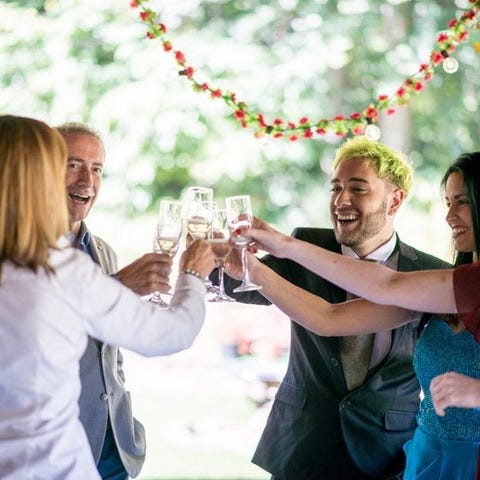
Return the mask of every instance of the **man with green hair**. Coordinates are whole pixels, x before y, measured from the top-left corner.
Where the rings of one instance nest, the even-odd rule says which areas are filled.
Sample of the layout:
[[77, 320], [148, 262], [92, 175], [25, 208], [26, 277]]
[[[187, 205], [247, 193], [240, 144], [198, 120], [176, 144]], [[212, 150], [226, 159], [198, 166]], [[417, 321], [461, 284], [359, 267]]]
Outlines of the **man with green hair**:
[[[422, 318], [419, 313], [417, 320], [394, 330], [357, 337], [320, 337], [292, 321], [289, 365], [286, 374], [278, 390], [265, 428], [252, 461], [272, 474], [275, 480], [360, 480], [401, 478], [405, 463], [402, 445], [413, 436], [419, 404], [420, 388], [412, 366], [412, 358]], [[411, 187], [412, 169], [399, 153], [384, 144], [361, 137], [354, 137], [343, 144], [337, 151], [331, 183], [330, 213], [333, 229], [315, 228], [296, 228], [292, 236], [348, 256], [383, 263], [394, 269], [405, 271], [448, 267], [447, 263], [417, 250], [400, 241], [394, 230], [394, 219]], [[261, 261], [291, 282], [334, 303], [344, 302], [350, 295], [292, 261], [267, 255]], [[270, 304], [258, 291], [236, 295], [237, 300], [247, 303]], [[226, 287], [230, 295], [237, 282], [229, 279]], [[228, 273], [238, 276], [238, 266], [232, 263]], [[360, 277], [357, 281], [369, 281]]]

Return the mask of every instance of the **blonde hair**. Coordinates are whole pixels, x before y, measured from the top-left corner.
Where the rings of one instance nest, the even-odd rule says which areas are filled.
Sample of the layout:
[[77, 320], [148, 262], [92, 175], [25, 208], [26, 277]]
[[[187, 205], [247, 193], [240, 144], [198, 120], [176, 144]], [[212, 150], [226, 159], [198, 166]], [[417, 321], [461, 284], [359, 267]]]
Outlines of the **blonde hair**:
[[407, 195], [412, 187], [413, 168], [401, 154], [385, 144], [372, 140], [365, 136], [357, 136], [348, 140], [337, 149], [333, 167], [334, 171], [340, 163], [346, 159], [356, 158], [363, 159], [373, 165], [377, 172], [380, 178], [388, 180]]
[[67, 153], [66, 145], [59, 132], [38, 120], [10, 115], [1, 115], [0, 120], [0, 276], [3, 262], [9, 261], [18, 266], [28, 268], [36, 272], [40, 267], [51, 274], [55, 271], [49, 264], [49, 248], [57, 248], [58, 238], [68, 232], [68, 214], [65, 187], [65, 173]]

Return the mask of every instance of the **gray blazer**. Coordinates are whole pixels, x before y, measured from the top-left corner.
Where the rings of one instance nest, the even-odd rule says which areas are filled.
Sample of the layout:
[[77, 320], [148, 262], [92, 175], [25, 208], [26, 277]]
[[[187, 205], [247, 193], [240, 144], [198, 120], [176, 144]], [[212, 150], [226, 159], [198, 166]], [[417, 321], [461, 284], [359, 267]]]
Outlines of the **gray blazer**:
[[[113, 433], [119, 454], [125, 468], [130, 477], [137, 477], [144, 463], [146, 446], [144, 426], [133, 417], [130, 396], [124, 385], [123, 358], [118, 348], [100, 342], [90, 337], [86, 350], [80, 361], [80, 376], [82, 389], [79, 401], [80, 413], [80, 419], [86, 431], [95, 462], [99, 462], [109, 415]], [[113, 250], [105, 241], [92, 235], [90, 239], [91, 252], [93, 260], [99, 264], [106, 275], [111, 275], [117, 271], [117, 257]], [[82, 222], [81, 233], [87, 231], [86, 225]]]

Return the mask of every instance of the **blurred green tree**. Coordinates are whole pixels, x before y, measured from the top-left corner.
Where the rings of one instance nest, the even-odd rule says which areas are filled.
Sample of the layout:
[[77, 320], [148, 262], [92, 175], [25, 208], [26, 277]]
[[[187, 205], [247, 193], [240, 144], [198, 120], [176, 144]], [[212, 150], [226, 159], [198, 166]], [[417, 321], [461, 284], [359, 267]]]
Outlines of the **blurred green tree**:
[[[0, 107], [1, 111], [36, 116], [55, 124], [70, 120], [86, 121], [99, 129], [105, 137], [109, 161], [102, 202], [104, 209], [121, 207], [126, 215], [155, 210], [160, 196], [176, 196], [189, 184], [208, 184], [215, 187], [218, 198], [235, 193], [251, 193], [257, 214], [278, 224], [323, 223], [328, 217], [327, 208], [317, 208], [326, 197], [331, 158], [340, 139], [332, 135], [316, 140], [271, 140], [265, 145], [239, 126], [229, 109], [220, 101], [192, 92], [188, 83], [178, 74], [174, 60], [163, 53], [160, 42], [145, 39], [146, 30], [127, 0], [5, 0], [0, 3]], [[232, 92], [271, 119], [278, 117], [294, 121], [305, 115], [313, 120], [363, 110], [378, 94], [390, 94], [428, 58], [438, 32], [469, 3], [465, 0], [384, 1], [374, 0], [282, 0], [276, 3], [258, 0], [160, 0], [151, 2], [169, 29], [169, 37], [206, 82]], [[459, 152], [479, 149], [478, 97], [480, 56], [471, 45], [479, 37], [477, 29], [469, 42], [461, 45], [455, 54], [461, 68], [454, 76], [439, 71], [421, 94], [411, 99], [410, 104], [381, 122], [384, 141], [406, 151], [417, 168], [417, 185], [430, 184]], [[428, 211], [433, 196], [414, 195], [414, 206]]]

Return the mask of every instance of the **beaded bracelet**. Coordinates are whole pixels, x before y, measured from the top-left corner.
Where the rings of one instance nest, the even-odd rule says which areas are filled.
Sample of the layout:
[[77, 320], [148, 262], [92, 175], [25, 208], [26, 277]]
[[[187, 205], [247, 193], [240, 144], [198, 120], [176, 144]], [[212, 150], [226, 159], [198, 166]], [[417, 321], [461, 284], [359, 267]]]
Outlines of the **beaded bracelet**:
[[187, 268], [183, 269], [182, 273], [187, 274], [193, 275], [195, 277], [199, 279], [203, 280], [202, 276], [200, 274], [197, 270], [190, 268]]

